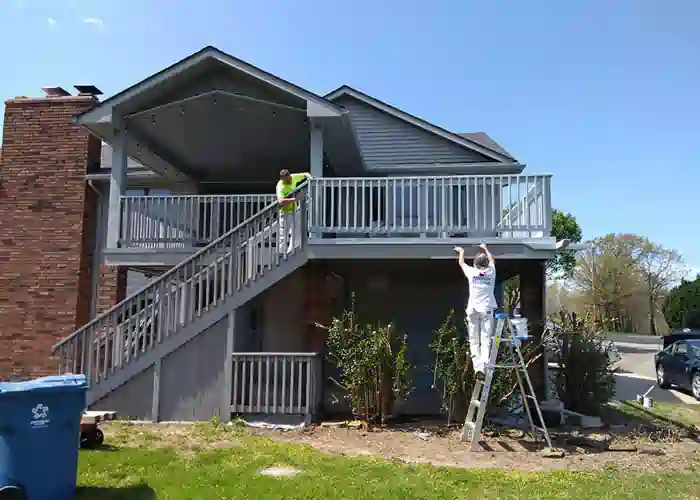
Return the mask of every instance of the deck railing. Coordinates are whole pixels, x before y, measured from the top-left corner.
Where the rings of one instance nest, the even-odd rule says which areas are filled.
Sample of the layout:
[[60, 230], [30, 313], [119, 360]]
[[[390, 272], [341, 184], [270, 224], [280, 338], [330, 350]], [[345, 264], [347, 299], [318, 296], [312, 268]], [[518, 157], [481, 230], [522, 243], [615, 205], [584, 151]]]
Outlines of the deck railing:
[[249, 194], [245, 195], [209, 195], [123, 196], [121, 200], [121, 216], [120, 247], [161, 248], [170, 248], [203, 246], [221, 236], [275, 201], [276, 197], [272, 194]]
[[[309, 184], [308, 229], [312, 236], [333, 235], [337, 237], [452, 237], [536, 238], [550, 235], [551, 227], [551, 175], [512, 175], [363, 178], [313, 178]], [[126, 196], [122, 198], [121, 246], [147, 248], [186, 248], [205, 244], [223, 234], [249, 216], [275, 201], [275, 195], [196, 196]]]
[[498, 175], [494, 176], [467, 176], [364, 178], [321, 178], [313, 180], [310, 187], [310, 229], [312, 233], [333, 233], [337, 235], [440, 236], [478, 236], [533, 237], [548, 235], [551, 228], [550, 175]]
[[266, 352], [240, 353], [233, 353], [231, 409], [232, 413], [260, 414], [258, 413], [298, 414], [308, 416], [314, 415], [320, 402], [321, 390], [321, 357], [315, 353], [272, 353]]
[[[85, 373], [91, 387], [100, 383], [155, 348], [165, 340], [178, 334], [209, 311], [232, 298], [270, 271], [284, 265], [290, 256], [303, 251], [307, 243], [307, 235], [304, 231], [292, 243], [283, 255], [277, 248], [278, 234], [273, 229], [279, 219], [280, 205], [274, 203], [240, 224], [191, 256], [70, 335], [54, 346], [54, 352], [59, 364], [59, 373]], [[300, 216], [292, 218], [291, 227], [298, 222], [306, 226], [307, 202], [307, 187], [301, 187], [296, 194], [298, 198], [297, 212]]]

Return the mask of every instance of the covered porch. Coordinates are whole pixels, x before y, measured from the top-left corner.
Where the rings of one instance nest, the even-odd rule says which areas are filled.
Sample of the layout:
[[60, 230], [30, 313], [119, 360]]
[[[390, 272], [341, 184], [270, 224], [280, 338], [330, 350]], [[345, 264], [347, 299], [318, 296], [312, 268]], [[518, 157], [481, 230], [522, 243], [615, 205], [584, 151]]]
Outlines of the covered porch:
[[[307, 171], [320, 178], [331, 169], [337, 174], [354, 175], [362, 172], [361, 157], [343, 109], [318, 96], [212, 47], [208, 47], [112, 97], [76, 118], [76, 122], [84, 126], [113, 148], [110, 173], [106, 249], [111, 250], [130, 245], [129, 238], [134, 236], [146, 247], [191, 245], [195, 247], [207, 243], [260, 209], [268, 198], [225, 198], [220, 195], [273, 194], [280, 170]], [[149, 199], [145, 208], [142, 200], [126, 194], [128, 158], [132, 158], [157, 174], [167, 183], [188, 183], [202, 197]], [[161, 219], [155, 227], [150, 219]]]

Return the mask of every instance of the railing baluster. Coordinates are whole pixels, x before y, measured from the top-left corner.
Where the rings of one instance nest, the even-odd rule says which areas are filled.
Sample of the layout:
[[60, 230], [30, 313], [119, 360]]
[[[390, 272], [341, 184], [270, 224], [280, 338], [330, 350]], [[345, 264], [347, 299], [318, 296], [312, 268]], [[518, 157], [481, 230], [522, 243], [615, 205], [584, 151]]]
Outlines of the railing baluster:
[[310, 415], [315, 409], [318, 378], [320, 374], [321, 366], [317, 361], [318, 353], [271, 353], [261, 352], [249, 353], [233, 352], [232, 357], [232, 379], [233, 411], [245, 413], [273, 413]]

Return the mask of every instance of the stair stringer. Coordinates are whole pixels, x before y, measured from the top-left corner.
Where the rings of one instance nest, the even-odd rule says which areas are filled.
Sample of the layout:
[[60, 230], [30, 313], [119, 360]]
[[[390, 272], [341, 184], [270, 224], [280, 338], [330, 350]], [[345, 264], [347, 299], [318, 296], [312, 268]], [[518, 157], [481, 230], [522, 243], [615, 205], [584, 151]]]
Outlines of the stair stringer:
[[192, 339], [223, 318], [230, 312], [243, 305], [301, 267], [309, 260], [308, 249], [300, 249], [289, 256], [283, 264], [265, 272], [246, 286], [227, 298], [213, 306], [201, 316], [183, 327], [176, 334], [164, 339], [149, 351], [141, 353], [137, 357], [132, 359], [117, 371], [90, 387], [87, 393], [87, 406], [92, 405], [151, 366], [155, 363]]

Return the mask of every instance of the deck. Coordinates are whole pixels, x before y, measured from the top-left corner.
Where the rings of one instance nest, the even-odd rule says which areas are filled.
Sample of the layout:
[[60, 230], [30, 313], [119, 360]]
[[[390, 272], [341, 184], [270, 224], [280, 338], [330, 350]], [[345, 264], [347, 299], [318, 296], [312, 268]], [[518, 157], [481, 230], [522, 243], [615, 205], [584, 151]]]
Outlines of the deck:
[[[496, 175], [490, 176], [402, 177], [398, 178], [323, 178], [310, 180], [307, 226], [310, 257], [320, 259], [345, 258], [376, 258], [384, 255], [393, 258], [452, 258], [452, 246], [459, 245], [470, 247], [486, 240], [501, 258], [545, 258], [540, 253], [555, 250], [551, 236], [551, 199], [549, 175]], [[257, 211], [275, 201], [273, 194], [249, 195], [124, 196], [121, 200], [121, 225], [119, 247], [105, 249], [106, 264], [136, 267], [170, 267], [250, 218]], [[270, 220], [261, 231], [277, 233], [277, 221]], [[252, 234], [247, 244], [254, 244], [257, 236]]]

